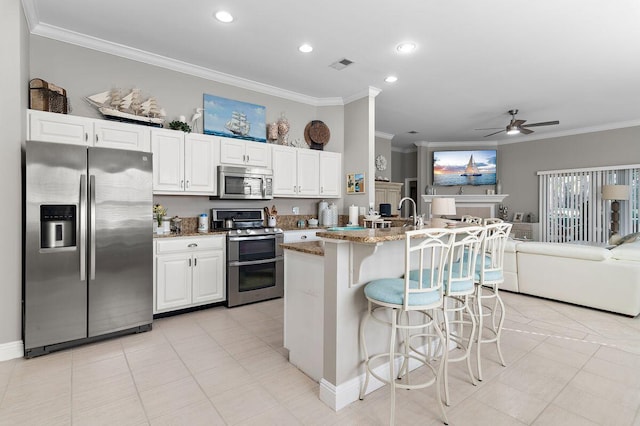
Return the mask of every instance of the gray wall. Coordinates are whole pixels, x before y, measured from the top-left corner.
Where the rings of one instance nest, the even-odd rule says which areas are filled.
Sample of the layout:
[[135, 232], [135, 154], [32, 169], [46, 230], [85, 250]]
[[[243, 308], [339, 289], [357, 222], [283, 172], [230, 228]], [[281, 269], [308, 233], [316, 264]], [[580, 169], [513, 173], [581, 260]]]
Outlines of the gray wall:
[[498, 155], [498, 173], [502, 183], [504, 193], [510, 195], [504, 201], [510, 212], [518, 211], [535, 213], [538, 217], [538, 179], [536, 172], [540, 171], [618, 165], [640, 164], [640, 126], [619, 129], [517, 143], [500, 145]]
[[28, 104], [27, 96], [28, 90], [28, 57], [29, 41], [27, 27], [20, 0], [4, 0], [0, 17], [0, 44], [4, 62], [0, 68], [0, 91], [2, 98], [0, 105], [0, 126], [3, 130], [2, 143], [2, 155], [0, 155], [0, 188], [4, 205], [3, 214], [4, 222], [2, 252], [0, 256], [0, 268], [2, 272], [0, 282], [0, 354], [3, 344], [8, 344], [12, 348], [6, 347], [7, 353], [18, 350], [17, 344], [21, 339], [21, 279], [22, 275], [21, 266], [22, 242], [21, 227], [22, 219], [21, 178], [21, 145], [25, 135], [25, 110]]
[[[266, 106], [267, 122], [274, 122], [284, 113], [290, 124], [289, 139], [303, 139], [304, 126], [312, 119], [324, 120], [331, 132], [331, 138], [324, 150], [335, 152], [344, 152], [344, 106], [317, 107], [208, 80], [69, 44], [37, 36], [31, 36], [31, 63], [30, 72], [31, 78], [38, 77], [63, 87], [67, 90], [73, 115], [102, 118], [98, 110], [83, 99], [87, 96], [114, 88], [130, 89], [138, 86], [146, 96], [153, 95], [167, 112], [167, 121], [172, 121], [182, 114], [189, 120], [196, 107], [202, 107], [204, 93], [245, 101]], [[208, 197], [164, 196], [153, 199], [167, 207], [169, 215], [195, 216], [214, 207], [230, 207], [229, 203], [218, 201], [209, 201]], [[278, 199], [273, 201], [281, 214], [291, 214], [293, 206], [298, 206], [301, 214], [311, 214], [317, 211], [317, 199]], [[262, 207], [267, 203], [242, 203], [247, 207]], [[342, 201], [337, 200], [338, 207], [342, 208]], [[202, 133], [202, 122], [197, 127]]]
[[367, 97], [351, 102], [345, 106], [345, 141], [343, 162], [344, 174], [365, 172], [365, 193], [347, 195], [345, 189], [343, 210], [344, 214], [348, 214], [348, 206], [354, 205], [368, 208], [370, 203], [374, 203], [375, 195], [374, 185], [375, 167], [374, 163], [375, 141], [374, 117], [375, 99], [371, 97]]
[[387, 168], [381, 171], [374, 167], [375, 173], [375, 178], [380, 177], [387, 178], [392, 180], [393, 164], [392, 159], [391, 144], [391, 140], [376, 135], [375, 140], [375, 155], [374, 159], [381, 155], [385, 157], [387, 161]]
[[403, 183], [406, 178], [417, 178], [417, 151], [408, 152], [394, 151], [391, 154], [392, 171], [391, 178], [392, 182], [399, 182]]

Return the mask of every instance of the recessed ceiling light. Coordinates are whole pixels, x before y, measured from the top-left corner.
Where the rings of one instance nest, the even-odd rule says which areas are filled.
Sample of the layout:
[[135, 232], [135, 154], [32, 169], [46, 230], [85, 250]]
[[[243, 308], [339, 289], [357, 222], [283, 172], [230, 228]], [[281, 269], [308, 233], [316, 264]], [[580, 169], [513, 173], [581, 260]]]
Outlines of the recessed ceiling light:
[[215, 15], [216, 19], [224, 23], [229, 23], [233, 21], [234, 19], [232, 15], [229, 12], [225, 11], [217, 11]]
[[400, 44], [396, 47], [396, 48], [398, 52], [403, 53], [410, 53], [415, 50], [417, 44], [409, 42], [405, 42]]
[[385, 78], [384, 81], [388, 83], [393, 83], [397, 81], [399, 79], [395, 76], [391, 75]]
[[305, 43], [300, 46], [299, 46], [298, 50], [303, 53], [309, 53], [313, 51], [313, 47], [310, 45]]

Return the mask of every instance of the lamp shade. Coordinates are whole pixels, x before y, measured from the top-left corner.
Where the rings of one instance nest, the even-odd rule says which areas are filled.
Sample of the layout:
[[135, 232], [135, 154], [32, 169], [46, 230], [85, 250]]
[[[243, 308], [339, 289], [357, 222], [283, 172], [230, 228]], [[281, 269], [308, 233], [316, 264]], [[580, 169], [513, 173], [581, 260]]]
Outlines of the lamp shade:
[[455, 198], [443, 198], [437, 197], [432, 199], [432, 214], [437, 215], [456, 215]]
[[627, 185], [602, 185], [602, 198], [605, 200], [628, 200], [630, 193], [630, 187]]

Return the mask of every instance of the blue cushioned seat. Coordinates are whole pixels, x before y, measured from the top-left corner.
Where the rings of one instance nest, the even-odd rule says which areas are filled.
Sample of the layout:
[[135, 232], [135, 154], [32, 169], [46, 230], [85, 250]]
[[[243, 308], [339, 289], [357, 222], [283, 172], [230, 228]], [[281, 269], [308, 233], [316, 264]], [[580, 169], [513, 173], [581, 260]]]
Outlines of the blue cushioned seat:
[[[473, 289], [474, 285], [474, 281], [470, 279], [466, 280], [454, 281], [451, 290], [453, 292], [465, 292]], [[417, 281], [419, 277], [419, 270], [412, 270], [409, 275], [409, 279], [413, 281]], [[430, 273], [430, 269], [423, 269], [423, 281], [429, 282]], [[448, 291], [448, 276], [446, 275], [444, 277], [443, 288]], [[456, 274], [456, 269], [454, 264], [454, 269], [453, 273]]]
[[[367, 284], [364, 290], [366, 297], [385, 303], [391, 304], [402, 305], [404, 300], [404, 294], [405, 282], [403, 278], [387, 278], [383, 279], [374, 280]], [[427, 293], [415, 293], [409, 295], [410, 299], [408, 305], [415, 306], [424, 306], [433, 304], [440, 300], [440, 295], [438, 291], [434, 291]], [[419, 283], [413, 279], [410, 283], [410, 289], [418, 289]]]

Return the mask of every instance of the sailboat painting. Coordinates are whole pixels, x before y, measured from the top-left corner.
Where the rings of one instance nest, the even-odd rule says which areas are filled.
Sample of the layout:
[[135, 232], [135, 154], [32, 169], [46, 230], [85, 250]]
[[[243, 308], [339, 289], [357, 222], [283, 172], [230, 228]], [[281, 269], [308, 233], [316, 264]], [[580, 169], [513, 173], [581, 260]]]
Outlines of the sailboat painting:
[[433, 163], [433, 185], [442, 186], [483, 185], [496, 185], [496, 150], [476, 150], [474, 151], [438, 151], [434, 152]]
[[204, 133], [206, 134], [254, 141], [259, 142], [266, 142], [266, 107], [244, 102], [229, 99], [207, 94], [204, 94]]

